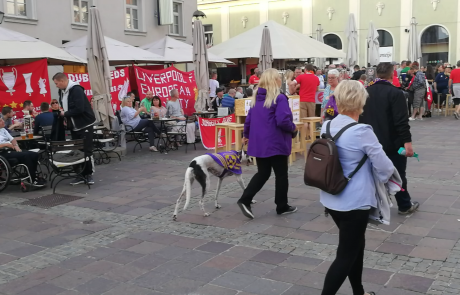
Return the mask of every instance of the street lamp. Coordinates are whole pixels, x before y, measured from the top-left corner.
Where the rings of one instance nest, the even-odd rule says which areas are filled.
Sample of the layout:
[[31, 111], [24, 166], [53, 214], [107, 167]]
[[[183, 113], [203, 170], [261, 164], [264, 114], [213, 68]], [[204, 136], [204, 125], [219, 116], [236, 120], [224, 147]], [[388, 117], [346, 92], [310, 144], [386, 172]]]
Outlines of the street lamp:
[[4, 17], [5, 13], [1, 11], [0, 12], [0, 24], [2, 24]]

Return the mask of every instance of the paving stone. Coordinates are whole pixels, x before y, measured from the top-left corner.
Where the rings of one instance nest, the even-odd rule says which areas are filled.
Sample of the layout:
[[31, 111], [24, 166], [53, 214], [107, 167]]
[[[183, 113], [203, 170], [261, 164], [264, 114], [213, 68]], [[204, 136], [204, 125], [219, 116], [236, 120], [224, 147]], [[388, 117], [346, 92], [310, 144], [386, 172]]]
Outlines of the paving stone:
[[296, 282], [306, 275], [307, 273], [306, 271], [285, 267], [277, 266], [268, 273], [264, 275], [264, 277], [270, 279], [283, 282], [292, 283], [292, 284]]
[[22, 292], [18, 293], [18, 295], [56, 295], [66, 290], [53, 285], [44, 283], [30, 288]]
[[432, 279], [415, 276], [408, 275], [404, 274], [395, 274], [391, 279], [388, 284], [389, 287], [400, 288], [408, 290], [413, 291], [424, 293], [427, 292], [433, 281]]
[[144, 241], [139, 244], [136, 245], [126, 249], [129, 251], [145, 255], [147, 254], [151, 254], [159, 250], [166, 248], [166, 246], [161, 244]]
[[257, 277], [248, 275], [231, 272], [228, 272], [212, 281], [211, 284], [216, 285], [227, 288], [237, 290], [241, 290], [255, 281], [256, 281]]
[[169, 261], [169, 260], [159, 256], [154, 255], [156, 254], [153, 254], [144, 256], [143, 257], [128, 264], [126, 265], [128, 266], [132, 266], [147, 270], [151, 270]]
[[306, 275], [296, 282], [297, 285], [301, 285], [322, 290], [324, 284], [325, 274], [322, 274], [314, 272], [310, 272], [306, 274]]
[[265, 250], [251, 258], [251, 260], [270, 264], [279, 264], [281, 263], [290, 257], [290, 255], [286, 254], [269, 251]]
[[155, 292], [151, 290], [135, 286], [136, 285], [126, 284], [121, 284], [107, 292], [103, 294], [106, 295], [125, 295], [129, 294], [138, 295], [153, 295], [157, 294], [160, 295], [160, 293]]
[[201, 287], [205, 285], [206, 283], [204, 282], [182, 278], [173, 278], [172, 280], [160, 285], [155, 288], [155, 290], [166, 293], [171, 294], [190, 294], [195, 292]]
[[249, 259], [262, 252], [262, 250], [258, 249], [241, 246], [235, 246], [224, 252], [224, 255], [228, 256], [237, 257], [244, 259]]
[[150, 271], [133, 280], [132, 283], [136, 285], [137, 286], [150, 289], [154, 289], [161, 285], [166, 283], [170, 281], [174, 278], [176, 278], [174, 276], [163, 273], [156, 272], [154, 271]]
[[136, 278], [148, 272], [147, 271], [147, 270], [140, 268], [132, 266], [124, 266], [110, 270], [103, 275], [107, 279], [119, 282], [127, 282]]
[[293, 286], [283, 293], [283, 295], [306, 295], [304, 294], [313, 295], [321, 295], [321, 290], [304, 286], [298, 285], [293, 285]]
[[197, 266], [179, 275], [181, 277], [193, 280], [195, 280], [208, 283], [220, 276], [226, 272], [226, 270], [219, 269], [203, 266]]
[[213, 285], [208, 284], [198, 289], [197, 293], [201, 295], [235, 295], [239, 292], [238, 291], [225, 288]]
[[442, 261], [446, 260], [450, 253], [449, 249], [444, 249], [428, 247], [416, 246], [409, 255], [410, 256], [428, 259], [433, 260], [438, 260]]
[[324, 261], [322, 260], [313, 258], [297, 256], [291, 256], [280, 264], [281, 266], [285, 266], [298, 269], [307, 270], [312, 270], [322, 263]]
[[139, 244], [143, 241], [140, 240], [127, 238], [123, 238], [109, 244], [108, 247], [111, 247], [119, 249], [127, 249], [134, 246]]
[[202, 265], [207, 267], [220, 269], [223, 270], [230, 270], [234, 268], [244, 262], [244, 260], [239, 258], [222, 255], [219, 255], [214, 257], [202, 264]]
[[0, 254], [0, 265], [5, 264], [7, 263], [15, 260], [19, 258], [17, 257], [16, 257], [9, 255], [1, 253]]
[[262, 278], [258, 278], [255, 282], [252, 283], [243, 290], [254, 294], [267, 295], [278, 295], [282, 294], [292, 286], [292, 284], [270, 280]]
[[415, 247], [412, 245], [405, 245], [397, 243], [384, 242], [380, 247], [378, 247], [376, 251], [387, 253], [397, 254], [402, 255], [409, 255], [411, 252]]
[[121, 251], [117, 253], [104, 258], [103, 260], [108, 261], [119, 264], [126, 264], [134, 261], [144, 256], [144, 255], [138, 253], [127, 251]]
[[[201, 264], [211, 259], [212, 258], [216, 255], [208, 252], [197, 251], [193, 250], [192, 251], [184, 253], [182, 255], [175, 257], [175, 260], [190, 262], [197, 265]], [[223, 253], [227, 254], [227, 251]]]
[[82, 284], [94, 278], [95, 278], [95, 276], [91, 274], [77, 271], [71, 271], [64, 274], [63, 275], [53, 279], [48, 282], [49, 283], [64, 289], [73, 289]]
[[246, 261], [238, 266], [232, 270], [233, 272], [245, 274], [253, 276], [262, 277], [272, 270], [275, 266], [271, 264], [262, 263], [253, 261]]
[[114, 263], [109, 261], [99, 260], [101, 261], [96, 261], [87, 265], [82, 268], [79, 269], [80, 272], [83, 272], [91, 274], [98, 276], [103, 274], [109, 271], [117, 268], [121, 266], [120, 264]]
[[118, 283], [114, 281], [103, 278], [95, 278], [75, 288], [78, 291], [85, 294], [92, 295], [99, 295], [104, 293], [116, 287], [119, 283]]
[[195, 249], [197, 249], [197, 250], [209, 252], [217, 254], [221, 253], [233, 247], [233, 245], [224, 243], [216, 242], [209, 242], [205, 244]]

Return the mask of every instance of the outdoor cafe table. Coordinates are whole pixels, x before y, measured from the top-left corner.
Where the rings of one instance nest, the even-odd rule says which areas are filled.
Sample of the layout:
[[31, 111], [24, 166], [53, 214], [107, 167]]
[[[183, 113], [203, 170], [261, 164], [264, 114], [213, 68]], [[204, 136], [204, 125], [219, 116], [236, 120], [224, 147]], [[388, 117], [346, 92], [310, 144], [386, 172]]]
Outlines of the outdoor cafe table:
[[28, 136], [24, 139], [23, 140], [21, 136], [17, 137], [14, 137], [20, 146], [22, 146], [24, 149], [29, 150], [30, 148], [30, 144], [44, 137], [42, 136], [35, 136], [34, 134], [33, 138], [28, 138]]
[[[160, 137], [157, 144], [157, 148], [162, 154], [164, 150], [164, 153], [167, 154], [167, 152], [171, 150], [170, 146], [170, 142], [167, 129], [166, 122], [174, 122], [178, 121], [176, 119], [166, 118], [150, 118], [149, 120], [153, 121], [155, 123], [160, 123]], [[162, 134], [165, 133], [167, 137], [162, 137], [161, 134]], [[162, 142], [164, 146], [162, 146], [160, 142]]]

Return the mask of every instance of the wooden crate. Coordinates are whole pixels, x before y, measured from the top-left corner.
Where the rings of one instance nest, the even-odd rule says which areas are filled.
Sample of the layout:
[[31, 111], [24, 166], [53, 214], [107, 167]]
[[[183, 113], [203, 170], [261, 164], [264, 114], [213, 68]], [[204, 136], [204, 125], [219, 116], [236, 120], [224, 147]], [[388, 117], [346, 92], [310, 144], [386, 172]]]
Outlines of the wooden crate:
[[236, 99], [235, 102], [235, 115], [238, 116], [245, 116], [247, 115], [246, 110], [246, 105], [252, 100], [250, 99], [244, 98], [246, 99]]

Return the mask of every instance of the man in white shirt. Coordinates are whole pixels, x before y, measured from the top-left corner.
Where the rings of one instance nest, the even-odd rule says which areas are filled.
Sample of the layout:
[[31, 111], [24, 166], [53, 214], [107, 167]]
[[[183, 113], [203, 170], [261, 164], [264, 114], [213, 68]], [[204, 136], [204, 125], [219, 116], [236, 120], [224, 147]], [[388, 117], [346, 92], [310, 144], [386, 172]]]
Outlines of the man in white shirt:
[[[180, 132], [182, 127], [179, 125], [186, 125], [187, 143], [194, 143], [196, 139], [195, 134], [196, 127], [194, 122], [187, 122], [184, 113], [183, 109], [181, 107], [179, 99], [179, 93], [177, 89], [173, 89], [170, 93], [171, 98], [167, 103], [166, 107], [167, 111], [167, 116], [173, 119], [177, 121], [167, 122], [173, 132]], [[180, 143], [176, 142], [178, 146], [181, 146]]]
[[219, 88], [219, 83], [217, 80], [217, 73], [213, 72], [211, 77], [212, 77], [209, 81], [210, 89], [209, 98], [210, 96], [209, 105], [212, 103], [210, 103], [216, 96], [216, 89]]
[[322, 70], [317, 70], [316, 72], [316, 76], [317, 76], [320, 82], [319, 89], [321, 90], [325, 88], [325, 83], [324, 78], [322, 74]]
[[39, 157], [38, 153], [27, 151], [22, 151], [19, 147], [17, 141], [10, 134], [5, 128], [5, 123], [3, 119], [0, 119], [0, 149], [7, 148], [11, 150], [5, 151], [1, 151], [0, 153], [8, 162], [11, 159], [15, 159], [18, 164], [22, 164], [28, 167], [31, 178], [32, 183], [31, 183], [34, 187], [41, 188], [46, 186], [46, 180], [36, 175]]
[[243, 88], [241, 87], [237, 87], [235, 97], [236, 99], [243, 98], [244, 96], [243, 92]]

